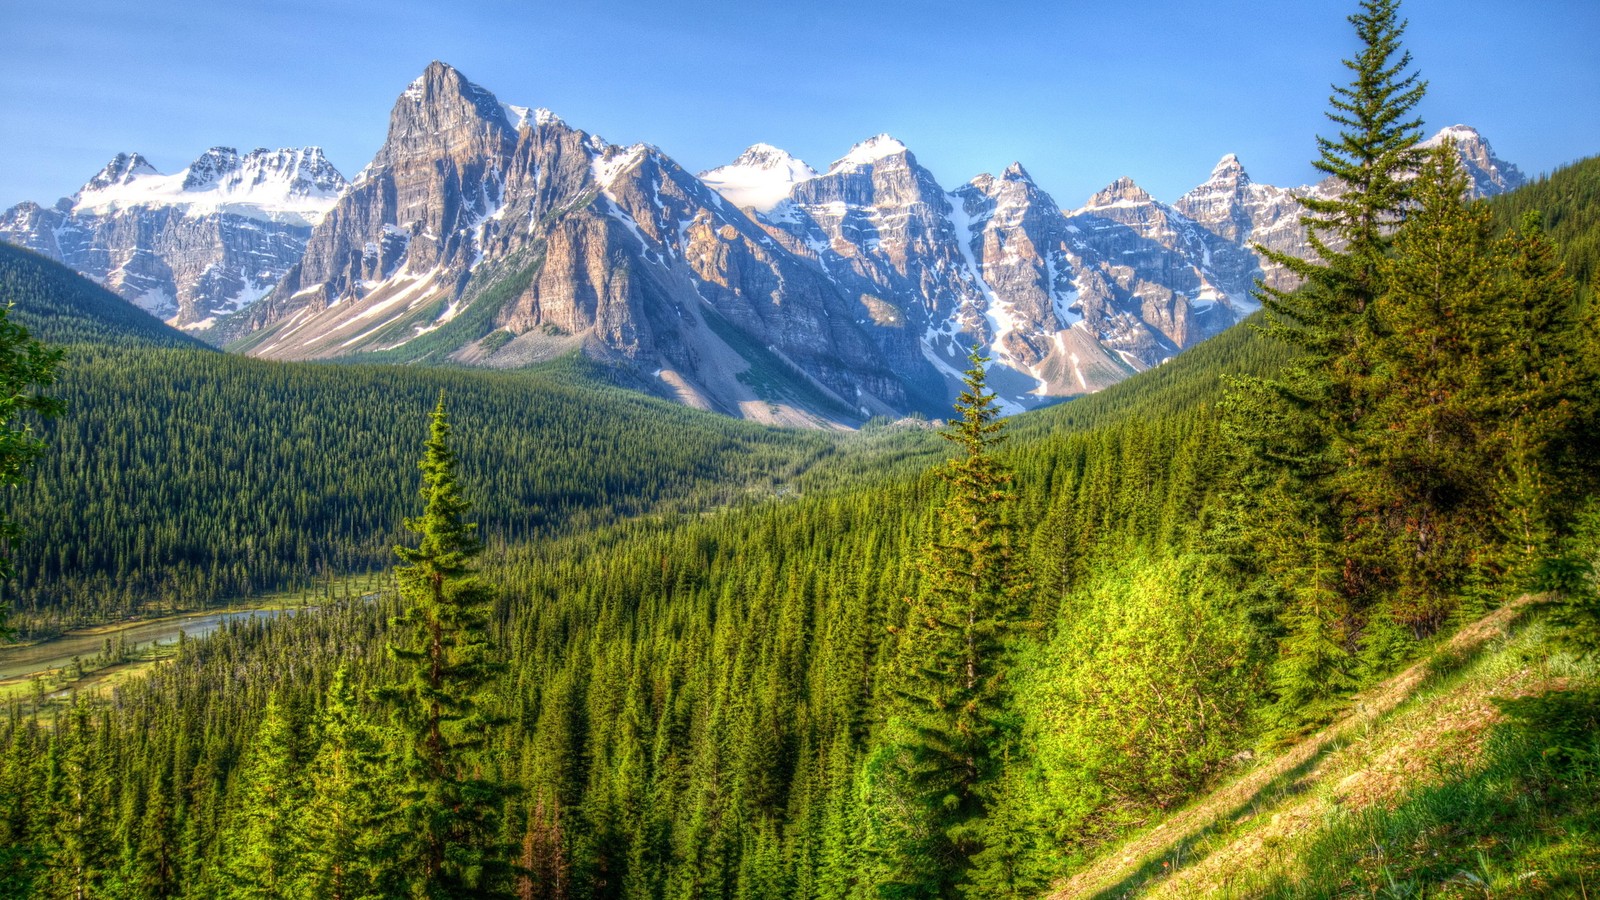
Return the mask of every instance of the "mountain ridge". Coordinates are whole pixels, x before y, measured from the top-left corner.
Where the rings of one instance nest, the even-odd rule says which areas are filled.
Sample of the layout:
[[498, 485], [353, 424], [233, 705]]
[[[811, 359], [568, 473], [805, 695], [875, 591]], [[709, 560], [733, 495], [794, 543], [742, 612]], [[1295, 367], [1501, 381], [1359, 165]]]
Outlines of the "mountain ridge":
[[[300, 232], [278, 236], [272, 265], [236, 274], [202, 301], [187, 298], [177, 276], [164, 280], [162, 255], [140, 246], [111, 253], [109, 235], [94, 260], [53, 249], [129, 299], [217, 344], [276, 359], [388, 357], [500, 368], [574, 349], [614, 367], [621, 381], [679, 402], [766, 422], [854, 425], [872, 416], [942, 412], [958, 388], [968, 352], [980, 349], [1005, 409], [1015, 412], [1102, 388], [1218, 333], [1255, 310], [1254, 282], [1286, 287], [1292, 276], [1251, 249], [1308, 253], [1298, 197], [1335, 189], [1326, 183], [1289, 189], [1255, 183], [1232, 153], [1222, 158], [1208, 179], [1171, 204], [1159, 202], [1130, 178], [1119, 178], [1075, 209], [1062, 208], [1017, 163], [947, 190], [904, 143], [885, 133], [859, 141], [821, 172], [773, 144], [754, 144], [728, 164], [693, 175], [652, 145], [614, 146], [543, 109], [512, 105], [437, 59], [396, 96], [385, 141], [351, 181], [303, 179], [305, 197], [325, 205]], [[120, 217], [163, 178], [138, 154], [120, 154], [81, 190], [73, 207]], [[1522, 178], [1474, 130], [1456, 125], [1429, 140], [1454, 139], [1478, 191], [1501, 192]], [[184, 192], [215, 194], [244, 181], [244, 162], [271, 169], [261, 150], [245, 156], [219, 146], [182, 172]], [[69, 211], [21, 205], [0, 218], [0, 236], [50, 253]], [[488, 283], [501, 274], [526, 278], [513, 290]]]

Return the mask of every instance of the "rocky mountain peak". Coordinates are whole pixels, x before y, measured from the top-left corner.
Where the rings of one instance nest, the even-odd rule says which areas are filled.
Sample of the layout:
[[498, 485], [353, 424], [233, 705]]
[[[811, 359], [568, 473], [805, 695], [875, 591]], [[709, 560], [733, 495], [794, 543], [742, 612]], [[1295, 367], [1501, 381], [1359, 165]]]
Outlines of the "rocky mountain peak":
[[1488, 141], [1476, 129], [1466, 125], [1457, 124], [1443, 129], [1422, 143], [1422, 147], [1428, 149], [1438, 146], [1448, 140], [1454, 142], [1457, 153], [1472, 183], [1468, 194], [1474, 198], [1481, 198], [1512, 190], [1525, 184], [1527, 179], [1518, 167], [1497, 157]]
[[235, 148], [218, 146], [210, 148], [190, 165], [182, 185], [183, 190], [199, 190], [216, 182], [224, 175], [237, 169], [240, 164], [240, 156]]
[[103, 190], [110, 187], [127, 184], [140, 176], [160, 174], [144, 157], [137, 153], [118, 153], [103, 169], [80, 188], [80, 194]]
[[[348, 186], [345, 179], [325, 156], [320, 147], [313, 146], [304, 148], [256, 149], [241, 158], [236, 156], [233, 165], [208, 182], [215, 182], [219, 190], [229, 194], [254, 193], [271, 185], [285, 197], [334, 197]], [[191, 167], [190, 179], [194, 177], [195, 167]]]
[[819, 174], [807, 164], [786, 151], [766, 143], [757, 143], [746, 149], [731, 163], [699, 174], [700, 180], [737, 206], [753, 208], [761, 212], [768, 212], [790, 196], [794, 185], [815, 177]]
[[1144, 205], [1153, 202], [1153, 197], [1130, 178], [1125, 176], [1118, 179], [1101, 191], [1093, 195], [1085, 206], [1086, 210], [1120, 206]]
[[900, 141], [885, 133], [874, 136], [853, 146], [850, 152], [834, 162], [830, 168], [830, 172], [866, 167], [885, 159], [908, 153], [908, 148]]
[[409, 85], [402, 97], [418, 105], [426, 105], [459, 99], [469, 100], [476, 108], [479, 114], [485, 119], [504, 118], [504, 110], [494, 94], [486, 89], [469, 81], [460, 71], [448, 64], [435, 59], [426, 68], [422, 74]]
[[1250, 183], [1250, 177], [1235, 154], [1229, 153], [1222, 157], [1213, 169], [1209, 180], [1214, 183], [1225, 183], [1233, 185], [1242, 186]]
[[759, 169], [770, 170], [797, 166], [814, 175], [815, 170], [783, 149], [764, 143], [756, 143], [747, 148], [731, 165]]
[[473, 83], [454, 67], [436, 60], [402, 92], [391, 111], [388, 136], [374, 161], [374, 167], [394, 164], [403, 160], [455, 155], [460, 152], [500, 151], [514, 142], [514, 132], [506, 111], [492, 92]]
[[1030, 175], [1019, 161], [1011, 164], [1005, 169], [1001, 176], [1001, 180], [1008, 181], [1024, 182], [1031, 185], [1035, 183]]

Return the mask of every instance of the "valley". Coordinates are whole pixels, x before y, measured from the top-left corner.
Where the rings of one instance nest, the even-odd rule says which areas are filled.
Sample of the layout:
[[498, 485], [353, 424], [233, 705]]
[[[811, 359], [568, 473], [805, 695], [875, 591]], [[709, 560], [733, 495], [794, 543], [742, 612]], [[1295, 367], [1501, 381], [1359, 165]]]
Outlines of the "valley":
[[[696, 175], [652, 143], [608, 141], [542, 108], [518, 106], [435, 59], [389, 105], [379, 149], [348, 179], [317, 149], [211, 149], [168, 174], [128, 151], [56, 205], [19, 204], [0, 220], [0, 897], [126, 900], [476, 898], [536, 900], [1026, 900], [1143, 897], [1585, 897], [1600, 880], [1600, 454], [1600, 157], [1529, 178], [1470, 127], [1427, 128], [1431, 85], [1415, 70], [1399, 0], [1359, 0], [1327, 61], [1343, 59], [1311, 165], [1319, 180], [1293, 188], [1256, 183], [1233, 153], [1170, 204], [1126, 176], [1063, 206], [1018, 162], [950, 188], [900, 138], [878, 133], [821, 166], [767, 143]], [[580, 35], [532, 31], [524, 65], [541, 64]]]

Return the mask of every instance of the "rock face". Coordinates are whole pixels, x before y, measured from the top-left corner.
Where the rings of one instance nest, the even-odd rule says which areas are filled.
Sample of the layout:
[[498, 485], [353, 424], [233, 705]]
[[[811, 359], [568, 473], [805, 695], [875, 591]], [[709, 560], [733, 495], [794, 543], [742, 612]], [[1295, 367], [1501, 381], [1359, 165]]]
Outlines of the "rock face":
[[267, 293], [284, 273], [300, 259], [312, 228], [346, 185], [343, 178], [316, 148], [272, 150], [259, 149], [243, 155], [232, 148], [214, 147], [181, 172], [164, 177], [139, 154], [119, 154], [75, 194], [48, 208], [25, 202], [0, 215], [0, 238], [67, 264], [159, 318], [186, 329], [204, 329], [219, 317], [251, 305]]
[[[1303, 257], [1312, 252], [1300, 219], [1304, 212], [1298, 199], [1310, 192], [1309, 188], [1287, 189], [1253, 182], [1236, 156], [1229, 154], [1219, 161], [1208, 180], [1187, 193], [1174, 204], [1174, 209], [1213, 233], [1241, 247], [1258, 244], [1271, 250]], [[1273, 287], [1288, 287], [1292, 278], [1282, 267], [1263, 259], [1261, 278]]]
[[574, 348], [617, 363], [643, 386], [693, 405], [774, 422], [854, 421], [907, 408], [906, 376], [887, 367], [873, 326], [817, 267], [787, 251], [755, 221], [651, 146], [618, 147], [569, 126], [550, 112], [509, 109], [451, 67], [435, 62], [396, 101], [384, 146], [312, 233], [303, 259], [264, 301], [221, 326], [224, 337], [248, 336], [242, 346], [253, 354], [278, 358], [318, 358], [368, 352], [409, 359], [451, 359], [483, 365], [516, 365]]
[[1492, 196], [1515, 189], [1526, 183], [1527, 179], [1517, 166], [1499, 159], [1488, 142], [1476, 129], [1460, 124], [1444, 128], [1421, 145], [1430, 148], [1449, 140], [1454, 142], [1457, 153], [1470, 181], [1469, 196], [1476, 199]]
[[[990, 357], [989, 381], [1009, 411], [1103, 388], [1222, 331], [1256, 308], [1255, 283], [1289, 286], [1290, 276], [1252, 248], [1308, 255], [1300, 197], [1336, 189], [1330, 184], [1288, 189], [1253, 183], [1237, 157], [1225, 156], [1204, 183], [1167, 206], [1125, 177], [1065, 211], [1017, 164], [947, 191], [904, 144], [884, 134], [862, 141], [821, 173], [777, 147], [755, 144], [730, 164], [693, 176], [651, 145], [614, 146], [544, 110], [509, 106], [450, 66], [435, 61], [396, 98], [385, 140], [369, 164], [348, 185], [316, 150], [246, 153], [215, 147], [177, 175], [163, 176], [136, 154], [120, 154], [73, 196], [50, 208], [25, 203], [0, 216], [0, 236], [65, 261], [154, 313], [243, 352], [284, 359], [345, 357], [515, 367], [575, 350], [605, 361], [627, 382], [685, 403], [763, 421], [808, 425], [853, 424], [875, 415], [946, 411], [974, 347]], [[1475, 131], [1456, 125], [1429, 141], [1453, 140], [1480, 196], [1511, 189], [1524, 180]]]
[[[971, 346], [979, 346], [994, 360], [989, 377], [1007, 408], [1019, 409], [1102, 388], [1232, 324], [1253, 306], [1248, 291], [1258, 270], [1253, 255], [1160, 204], [1130, 181], [1116, 182], [1075, 213], [1064, 214], [1017, 163], [998, 176], [982, 175], [953, 192], [945, 192], [902, 143], [881, 135], [856, 146], [825, 173], [793, 185], [790, 197], [759, 218], [795, 252], [813, 255], [832, 279], [887, 317], [905, 318], [921, 347], [914, 348], [949, 380], [955, 379]], [[885, 345], [902, 367], [908, 347]]]
[[[1236, 157], [1230, 154], [1219, 162], [1208, 181], [1181, 197], [1173, 207], [1214, 233], [1246, 247], [1257, 245], [1304, 259], [1313, 252], [1300, 219], [1304, 213], [1298, 201], [1304, 196], [1334, 196], [1340, 187], [1331, 179], [1316, 184], [1288, 189], [1253, 183]], [[1479, 132], [1465, 125], [1456, 125], [1441, 130], [1420, 145], [1429, 149], [1449, 140], [1454, 142], [1460, 163], [1469, 177], [1468, 198], [1479, 199], [1513, 190], [1527, 182], [1522, 172], [1514, 165], [1499, 159]], [[1293, 278], [1281, 267], [1263, 258], [1261, 278], [1272, 287], [1287, 288], [1293, 285]]]

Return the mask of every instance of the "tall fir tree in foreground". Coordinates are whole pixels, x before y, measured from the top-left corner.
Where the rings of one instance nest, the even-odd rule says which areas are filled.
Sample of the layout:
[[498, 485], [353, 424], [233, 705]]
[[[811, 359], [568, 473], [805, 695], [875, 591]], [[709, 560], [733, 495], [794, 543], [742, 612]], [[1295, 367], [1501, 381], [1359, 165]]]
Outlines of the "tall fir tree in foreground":
[[1407, 212], [1419, 159], [1420, 120], [1412, 116], [1425, 91], [1401, 42], [1406, 23], [1398, 19], [1398, 0], [1365, 0], [1350, 18], [1361, 50], [1344, 63], [1353, 76], [1347, 85], [1335, 86], [1327, 116], [1337, 129], [1336, 137], [1319, 137], [1316, 167], [1336, 180], [1340, 190], [1333, 198], [1306, 198], [1304, 219], [1317, 257], [1304, 260], [1258, 247], [1258, 252], [1297, 275], [1302, 283], [1292, 291], [1263, 286], [1260, 296], [1268, 312], [1268, 331], [1298, 351], [1295, 359], [1279, 376], [1235, 381], [1226, 404], [1228, 429], [1261, 472], [1238, 497], [1244, 525], [1234, 533], [1243, 543], [1235, 557], [1256, 557], [1255, 570], [1280, 597], [1283, 644], [1275, 681], [1283, 710], [1316, 718], [1326, 703], [1355, 685], [1366, 610], [1391, 576], [1380, 563], [1382, 535], [1374, 530], [1374, 513], [1350, 487], [1350, 469], [1362, 465], [1358, 435], [1373, 403], [1373, 360], [1382, 331], [1376, 316], [1393, 232]]
[[470, 509], [457, 484], [457, 458], [450, 445], [452, 432], [442, 394], [432, 415], [421, 468], [424, 511], [420, 518], [405, 520], [406, 527], [420, 536], [420, 546], [395, 548], [402, 562], [394, 571], [406, 610], [394, 624], [409, 633], [409, 641], [389, 649], [409, 669], [410, 681], [384, 694], [395, 706], [406, 738], [405, 787], [407, 826], [416, 843], [412, 896], [430, 898], [507, 896], [510, 879], [507, 848], [501, 844], [500, 819], [509, 788], [495, 778], [482, 753], [495, 718], [486, 708], [488, 682], [503, 668], [489, 641], [487, 613], [492, 591], [475, 573], [472, 562], [483, 550], [475, 525], [464, 520]]
[[938, 471], [949, 492], [920, 563], [924, 576], [924, 589], [911, 602], [893, 678], [894, 697], [884, 745], [873, 766], [910, 810], [886, 829], [899, 835], [883, 840], [895, 848], [883, 873], [885, 894], [903, 897], [955, 897], [965, 888], [984, 893], [967, 882], [972, 859], [985, 848], [986, 815], [995, 797], [1014, 726], [1008, 698], [1008, 644], [1027, 605], [1020, 540], [1013, 516], [1012, 471], [993, 454], [1004, 439], [996, 395], [985, 386], [984, 358], [975, 351], [956, 408], [958, 415], [942, 435], [959, 447], [959, 454]]

